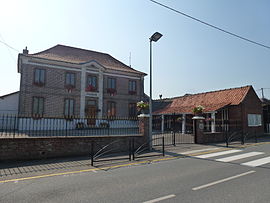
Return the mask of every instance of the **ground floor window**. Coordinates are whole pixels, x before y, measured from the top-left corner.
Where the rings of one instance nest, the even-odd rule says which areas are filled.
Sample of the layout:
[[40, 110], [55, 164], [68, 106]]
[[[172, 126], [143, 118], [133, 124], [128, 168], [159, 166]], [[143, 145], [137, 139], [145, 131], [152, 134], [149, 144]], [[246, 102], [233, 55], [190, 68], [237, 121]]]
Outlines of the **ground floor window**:
[[248, 114], [248, 126], [261, 126], [262, 124], [262, 119], [261, 114]]
[[136, 103], [129, 103], [128, 105], [129, 117], [135, 117], [137, 114]]
[[42, 97], [33, 97], [32, 110], [32, 114], [35, 116], [42, 116], [44, 112], [44, 98]]
[[64, 110], [64, 116], [72, 116], [74, 115], [74, 111], [75, 103], [74, 99], [65, 99]]
[[116, 103], [115, 102], [109, 101], [107, 104], [107, 116], [110, 117], [115, 117], [116, 115]]

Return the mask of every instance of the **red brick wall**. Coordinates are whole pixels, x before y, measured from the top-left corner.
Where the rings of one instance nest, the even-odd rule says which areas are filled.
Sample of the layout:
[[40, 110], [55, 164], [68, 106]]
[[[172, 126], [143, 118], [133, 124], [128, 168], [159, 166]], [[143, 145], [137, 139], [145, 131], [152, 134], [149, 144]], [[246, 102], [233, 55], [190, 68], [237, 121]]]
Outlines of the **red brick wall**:
[[[1, 139], [0, 146], [0, 161], [7, 160], [26, 160], [35, 159], [50, 158], [61, 157], [74, 156], [85, 155], [90, 157], [91, 143], [93, 141], [101, 146], [104, 146], [116, 140], [119, 141], [110, 146], [113, 148], [113, 152], [119, 152], [128, 151], [129, 145], [129, 137], [121, 136], [123, 137], [95, 137], [61, 138], [23, 138], [5, 139]], [[135, 139], [137, 148], [139, 144], [143, 143], [144, 139], [143, 136], [136, 136]], [[94, 146], [94, 151], [98, 151], [97, 145]]]
[[258, 114], [263, 115], [263, 112], [261, 100], [259, 99], [257, 95], [253, 89], [250, 89], [246, 97], [243, 102], [243, 126], [244, 132], [250, 132], [263, 133], [263, 126], [257, 127], [248, 127], [248, 114]]

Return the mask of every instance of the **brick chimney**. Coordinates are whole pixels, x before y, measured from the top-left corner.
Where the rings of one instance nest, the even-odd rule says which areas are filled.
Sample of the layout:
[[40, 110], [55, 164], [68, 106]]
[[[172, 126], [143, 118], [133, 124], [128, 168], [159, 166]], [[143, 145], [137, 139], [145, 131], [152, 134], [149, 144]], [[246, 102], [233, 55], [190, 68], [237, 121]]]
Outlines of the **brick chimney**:
[[27, 50], [27, 45], [24, 50], [23, 48], [23, 54], [28, 54], [29, 50]]

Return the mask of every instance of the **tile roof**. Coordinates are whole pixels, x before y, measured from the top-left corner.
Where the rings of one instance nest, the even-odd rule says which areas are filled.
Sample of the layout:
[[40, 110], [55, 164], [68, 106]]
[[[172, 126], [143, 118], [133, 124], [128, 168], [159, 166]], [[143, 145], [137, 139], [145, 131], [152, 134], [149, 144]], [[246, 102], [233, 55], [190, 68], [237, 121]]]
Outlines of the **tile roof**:
[[146, 75], [145, 73], [136, 70], [126, 65], [108, 54], [89, 50], [78, 48], [62, 45], [57, 45], [55, 46], [50, 48], [46, 50], [33, 54], [28, 54], [28, 56], [46, 59], [60, 61], [71, 63], [79, 64], [83, 64], [91, 61], [95, 61], [102, 65], [103, 66], [108, 69], [123, 71], [128, 72], [141, 74]]
[[196, 106], [201, 105], [205, 108], [204, 112], [209, 112], [218, 110], [228, 105], [239, 105], [244, 99], [250, 89], [253, 89], [252, 86], [244, 86], [246, 87], [241, 87], [237, 88], [227, 89], [216, 91], [201, 93], [172, 98], [172, 101], [170, 105], [168, 105], [164, 108], [154, 111], [154, 114], [161, 114], [182, 113], [192, 113], [193, 108]]

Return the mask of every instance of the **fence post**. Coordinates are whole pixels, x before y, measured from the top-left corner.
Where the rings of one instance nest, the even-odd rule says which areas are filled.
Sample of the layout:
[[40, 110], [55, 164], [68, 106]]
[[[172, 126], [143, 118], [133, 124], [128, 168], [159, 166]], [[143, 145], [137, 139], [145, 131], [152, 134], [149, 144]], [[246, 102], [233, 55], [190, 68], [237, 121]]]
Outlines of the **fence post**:
[[164, 135], [162, 138], [162, 153], [164, 157], [165, 155], [165, 150], [164, 139]]
[[131, 161], [132, 157], [131, 159], [132, 154], [131, 147], [131, 138], [129, 136], [129, 161]]
[[90, 151], [91, 155], [91, 166], [94, 166], [94, 141], [92, 141], [91, 144], [91, 153]]
[[176, 146], [175, 137], [175, 126], [176, 128], [175, 119], [175, 113], [173, 113], [173, 145]]
[[258, 141], [256, 127], [255, 130], [255, 141], [257, 144]]
[[227, 129], [225, 134], [226, 138], [225, 136], [226, 142], [226, 147], [228, 147], [229, 143], [228, 137], [228, 133]]
[[135, 144], [134, 141], [135, 143], [134, 138], [133, 136], [132, 142], [132, 146], [131, 151], [132, 149], [132, 159], [135, 160], [134, 147], [135, 149], [134, 144]]
[[16, 129], [17, 119], [16, 115], [14, 115], [14, 124], [13, 128], [14, 126], [13, 133], [13, 138], [15, 138]]

